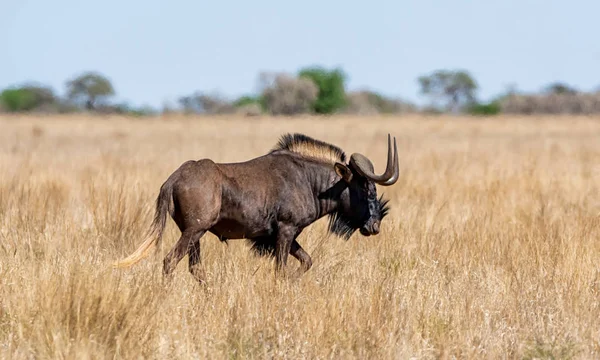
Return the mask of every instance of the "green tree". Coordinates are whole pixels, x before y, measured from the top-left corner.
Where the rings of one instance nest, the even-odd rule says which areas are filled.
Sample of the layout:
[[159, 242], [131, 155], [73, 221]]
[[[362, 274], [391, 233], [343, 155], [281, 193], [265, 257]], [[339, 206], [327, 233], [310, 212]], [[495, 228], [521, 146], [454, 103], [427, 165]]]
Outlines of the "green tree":
[[78, 104], [85, 104], [85, 107], [89, 110], [95, 109], [99, 102], [103, 102], [115, 94], [115, 91], [110, 80], [102, 74], [95, 72], [86, 72], [67, 81], [66, 85], [67, 89], [67, 95], [68, 99]]
[[453, 71], [445, 70], [436, 70], [430, 74], [419, 77], [418, 81], [421, 89], [421, 93], [430, 97], [433, 103], [433, 107], [437, 107], [440, 101], [447, 111], [459, 111], [466, 107], [470, 106], [476, 102], [476, 97], [475, 93], [478, 87], [478, 85], [471, 75], [466, 70], [457, 70]]
[[5, 89], [0, 95], [0, 102], [5, 110], [12, 112], [30, 111], [56, 105], [57, 99], [52, 88], [40, 85], [31, 84]]
[[345, 107], [346, 103], [345, 85], [346, 77], [345, 73], [340, 69], [327, 70], [321, 67], [308, 67], [300, 70], [298, 76], [311, 79], [316, 85], [318, 89], [318, 95], [312, 106], [315, 113], [320, 114], [331, 114], [336, 112]]
[[0, 99], [2, 104], [2, 108], [9, 112], [19, 112], [32, 110], [35, 106], [35, 98], [34, 94], [30, 92], [25, 89], [19, 88], [11, 88], [9, 89], [5, 89], [0, 95]]

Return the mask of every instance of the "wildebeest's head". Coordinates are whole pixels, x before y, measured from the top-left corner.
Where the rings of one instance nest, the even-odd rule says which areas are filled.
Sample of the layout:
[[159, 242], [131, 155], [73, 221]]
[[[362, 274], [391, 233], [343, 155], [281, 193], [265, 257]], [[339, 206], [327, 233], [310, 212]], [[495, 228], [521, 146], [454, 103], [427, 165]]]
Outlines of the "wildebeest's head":
[[358, 229], [362, 235], [367, 236], [379, 234], [381, 220], [385, 217], [389, 209], [387, 205], [388, 200], [377, 197], [376, 183], [382, 186], [391, 186], [398, 180], [399, 170], [396, 141], [394, 137], [394, 153], [392, 157], [391, 139], [388, 134], [388, 146], [387, 167], [383, 174], [375, 175], [372, 162], [362, 154], [356, 153], [352, 154], [348, 164], [337, 162], [334, 169], [341, 179], [335, 186], [339, 189], [339, 209], [330, 216], [329, 230], [347, 239]]

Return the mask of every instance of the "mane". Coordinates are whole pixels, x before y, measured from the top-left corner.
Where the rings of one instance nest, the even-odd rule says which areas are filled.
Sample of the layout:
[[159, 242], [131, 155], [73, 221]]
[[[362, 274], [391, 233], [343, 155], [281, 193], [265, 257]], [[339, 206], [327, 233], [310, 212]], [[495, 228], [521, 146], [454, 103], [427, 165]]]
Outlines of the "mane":
[[299, 133], [295, 133], [293, 134], [286, 134], [282, 136], [272, 151], [285, 150], [295, 153], [307, 158], [328, 163], [333, 165], [336, 162], [346, 163], [346, 155], [342, 149], [334, 145], [310, 137]]

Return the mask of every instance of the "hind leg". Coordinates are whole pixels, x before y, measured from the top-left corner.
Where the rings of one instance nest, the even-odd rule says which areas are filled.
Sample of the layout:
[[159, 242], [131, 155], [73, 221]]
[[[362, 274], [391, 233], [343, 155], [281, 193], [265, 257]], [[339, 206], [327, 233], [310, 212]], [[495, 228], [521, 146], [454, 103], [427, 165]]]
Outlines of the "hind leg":
[[[165, 275], [170, 275], [184, 256], [189, 253], [190, 260], [189, 269], [196, 277], [196, 269], [200, 259], [200, 247], [199, 240], [214, 224], [218, 219], [221, 203], [220, 193], [222, 193], [218, 177], [210, 175], [215, 169], [208, 160], [191, 163], [187, 168], [181, 170], [180, 185], [174, 186], [174, 207], [173, 218], [182, 232], [180, 239], [164, 259], [163, 271]], [[199, 177], [203, 173], [208, 173], [208, 177]]]
[[183, 231], [179, 240], [171, 250], [165, 257], [163, 263], [163, 274], [166, 276], [170, 276], [174, 270], [181, 259], [188, 253], [190, 246], [199, 241], [200, 237], [204, 234], [205, 231], [200, 229], [189, 228]]
[[204, 235], [205, 231], [202, 231], [198, 237], [194, 238], [189, 247], [188, 251], [189, 265], [188, 264], [189, 271], [192, 275], [199, 283], [203, 283], [205, 278], [205, 273], [203, 267], [202, 269], [201, 261], [200, 242], [200, 238]]

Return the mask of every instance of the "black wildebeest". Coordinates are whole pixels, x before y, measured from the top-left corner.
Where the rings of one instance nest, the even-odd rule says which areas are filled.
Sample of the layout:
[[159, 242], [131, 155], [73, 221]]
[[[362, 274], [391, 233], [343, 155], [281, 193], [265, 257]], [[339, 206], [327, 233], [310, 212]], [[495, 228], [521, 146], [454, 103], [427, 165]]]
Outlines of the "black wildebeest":
[[375, 185], [390, 186], [398, 180], [399, 171], [397, 149], [395, 137], [393, 157], [390, 134], [388, 134], [387, 168], [382, 175], [376, 175], [371, 160], [358, 153], [352, 154], [347, 164], [345, 152], [338, 147], [302, 134], [285, 134], [268, 154], [240, 163], [216, 163], [209, 159], [187, 161], [171, 174], [161, 187], [156, 202], [155, 216], [147, 238], [134, 253], [114, 265], [118, 267], [130, 266], [141, 260], [162, 238], [168, 212], [182, 233], [177, 243], [164, 258], [163, 273], [168, 276], [187, 253], [189, 257], [189, 271], [201, 283], [205, 275], [200, 267], [200, 238], [208, 231], [225, 241], [229, 239], [249, 239], [253, 244], [252, 248], [259, 253], [274, 255], [278, 271], [285, 267], [289, 253], [300, 262], [304, 272], [312, 266], [312, 260], [296, 240], [303, 229], [324, 216], [329, 215], [329, 231], [347, 239], [357, 230], [364, 236], [379, 234], [381, 221], [388, 212], [387, 200], [378, 197]]

